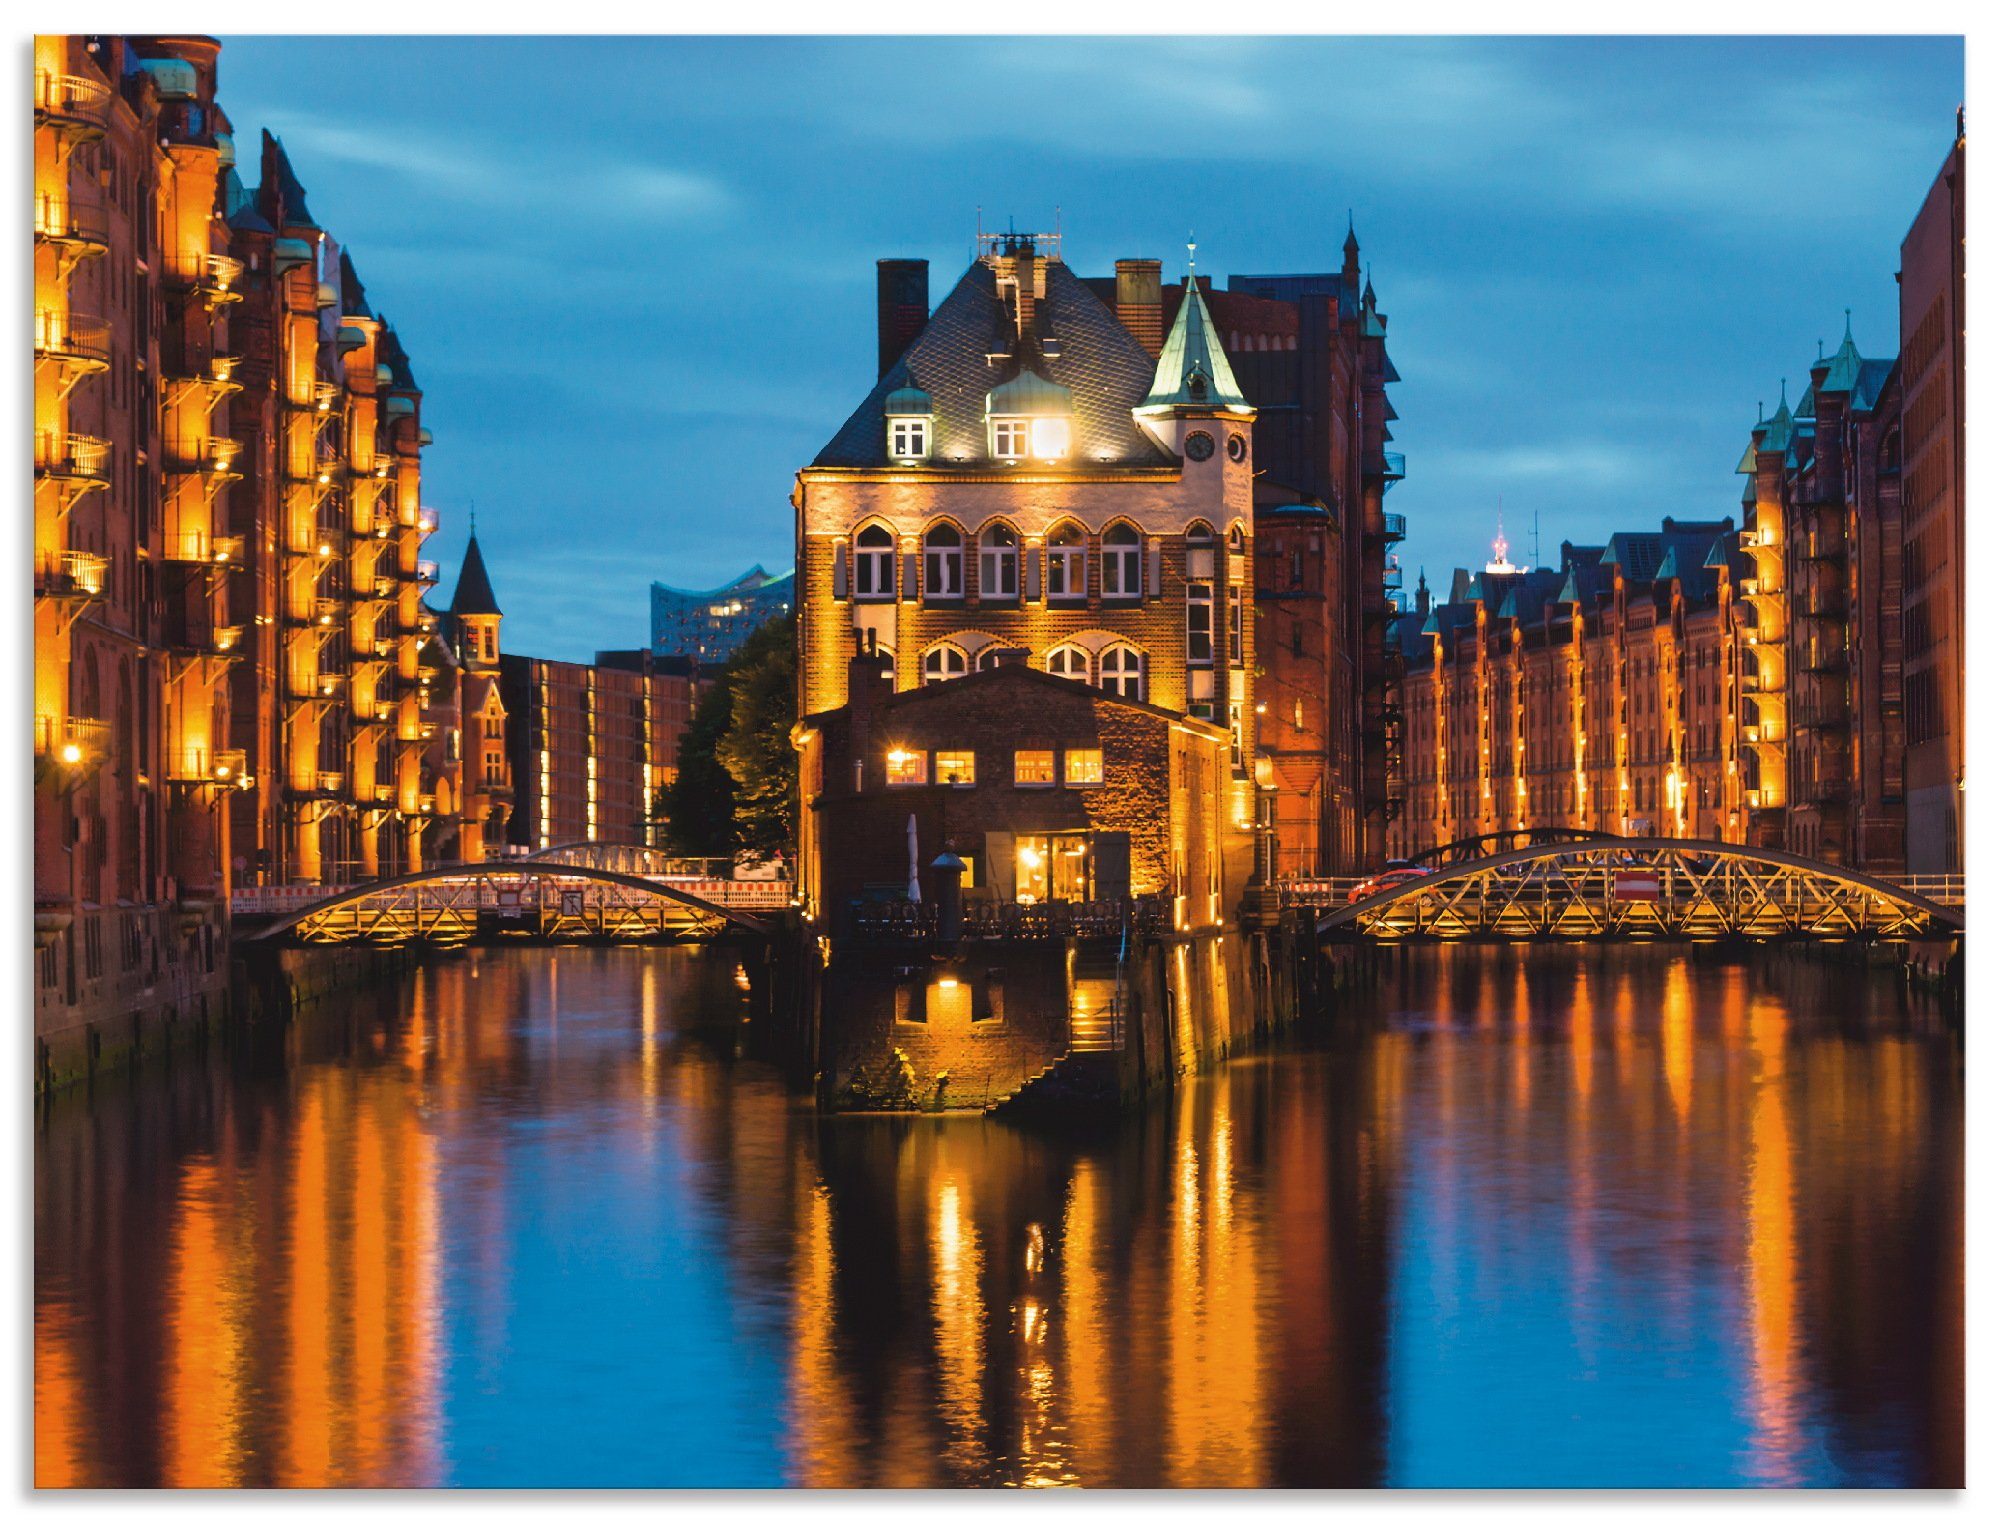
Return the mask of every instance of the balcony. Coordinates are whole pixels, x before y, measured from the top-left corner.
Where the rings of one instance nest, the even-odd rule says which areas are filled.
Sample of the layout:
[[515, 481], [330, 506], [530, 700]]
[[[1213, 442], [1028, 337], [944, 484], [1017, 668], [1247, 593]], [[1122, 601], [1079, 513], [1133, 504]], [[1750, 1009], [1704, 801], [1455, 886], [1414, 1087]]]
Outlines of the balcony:
[[63, 551], [42, 555], [36, 563], [35, 594], [37, 598], [64, 602], [87, 603], [102, 596], [105, 588], [109, 563], [105, 557], [80, 551]]
[[110, 730], [106, 721], [72, 716], [39, 715], [35, 716], [35, 757], [73, 768], [102, 760], [109, 750]]
[[86, 435], [40, 429], [35, 435], [35, 469], [38, 478], [64, 482], [81, 487], [103, 486], [108, 480], [111, 445], [107, 440]]
[[108, 83], [97, 79], [38, 69], [35, 74], [34, 120], [37, 126], [48, 126], [75, 142], [93, 141], [103, 136], [111, 110], [113, 94]]
[[241, 301], [241, 292], [235, 289], [244, 271], [243, 262], [226, 255], [210, 252], [199, 252], [171, 258], [167, 266], [166, 283], [169, 289], [198, 297], [208, 307]]
[[439, 579], [439, 567], [437, 561], [427, 560], [420, 560], [416, 563], [415, 579], [420, 585], [435, 586]]
[[104, 320], [72, 313], [65, 314], [45, 309], [36, 309], [34, 330], [34, 350], [37, 363], [56, 364], [74, 379], [108, 369], [111, 356], [111, 328]]
[[339, 599], [321, 597], [312, 599], [302, 610], [291, 609], [286, 612], [285, 621], [295, 627], [313, 628], [329, 633], [342, 617], [343, 605]]
[[235, 467], [242, 450], [241, 442], [227, 436], [207, 435], [175, 435], [163, 441], [164, 469], [172, 474], [205, 476], [217, 483], [240, 480], [242, 475]]
[[169, 781], [186, 786], [209, 786], [227, 788], [246, 788], [251, 785], [246, 753], [239, 749], [212, 750], [208, 748], [197, 747], [183, 749], [170, 763]]
[[200, 529], [167, 537], [163, 551], [165, 560], [177, 564], [240, 567], [245, 563], [246, 541], [242, 535], [216, 536]]
[[1826, 591], [1815, 589], [1808, 593], [1804, 601], [1804, 616], [1809, 619], [1822, 620], [1843, 620], [1848, 611], [1848, 601], [1844, 591]]
[[423, 507], [418, 510], [416, 525], [421, 536], [427, 537], [436, 533], [439, 525], [439, 516], [434, 508]]
[[80, 204], [67, 197], [42, 195], [35, 198], [34, 238], [37, 243], [54, 246], [69, 260], [102, 255], [108, 250], [108, 220], [102, 208]]
[[1403, 588], [1404, 582], [1403, 570], [1398, 558], [1391, 556], [1385, 565], [1383, 576], [1383, 587], [1394, 590]]
[[1404, 514], [1384, 511], [1381, 516], [1382, 525], [1378, 535], [1372, 530], [1371, 537], [1378, 537], [1386, 542], [1401, 542], [1406, 536], [1406, 519]]

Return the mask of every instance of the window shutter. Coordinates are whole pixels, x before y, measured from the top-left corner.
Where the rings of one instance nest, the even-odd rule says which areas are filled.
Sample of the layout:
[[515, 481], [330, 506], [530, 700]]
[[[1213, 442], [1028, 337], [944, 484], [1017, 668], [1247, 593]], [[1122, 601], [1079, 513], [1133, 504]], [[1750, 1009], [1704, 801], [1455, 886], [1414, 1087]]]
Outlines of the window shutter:
[[1148, 598], [1157, 599], [1161, 594], [1161, 550], [1160, 543], [1156, 536], [1148, 539], [1146, 550], [1146, 582], [1145, 591]]
[[907, 601], [916, 601], [919, 596], [919, 559], [917, 551], [906, 551], [902, 557], [902, 600]]
[[837, 599], [844, 599], [849, 595], [847, 549], [845, 541], [835, 543], [832, 576], [832, 596]]
[[1042, 592], [1041, 588], [1043, 557], [1042, 548], [1023, 545], [1021, 552], [1021, 583], [1024, 602], [1036, 602], [1041, 600]]

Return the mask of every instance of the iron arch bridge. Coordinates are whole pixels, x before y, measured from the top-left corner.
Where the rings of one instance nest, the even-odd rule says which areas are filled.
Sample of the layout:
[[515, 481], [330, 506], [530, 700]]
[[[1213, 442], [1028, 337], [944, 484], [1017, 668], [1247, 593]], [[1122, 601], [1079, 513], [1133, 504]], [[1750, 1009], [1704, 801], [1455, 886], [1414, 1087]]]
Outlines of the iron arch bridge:
[[1625, 839], [1609, 832], [1570, 827], [1535, 827], [1464, 837], [1414, 854], [1406, 860], [1412, 866], [1436, 866], [1470, 862], [1526, 847], [1561, 843]]
[[768, 921], [670, 883], [584, 864], [518, 858], [485, 863], [452, 865], [358, 885], [281, 916], [242, 939], [249, 941], [289, 941], [312, 944], [364, 941], [389, 945], [420, 941], [445, 946], [481, 941], [682, 941], [708, 939], [733, 931], [768, 937], [775, 927]]
[[1707, 840], [1617, 837], [1549, 843], [1506, 851], [1403, 882], [1319, 917], [1318, 934], [1390, 943], [1418, 940], [1720, 940], [1726, 938], [1896, 941], [1952, 938], [1964, 932], [1964, 913], [1885, 880], [1786, 853]]

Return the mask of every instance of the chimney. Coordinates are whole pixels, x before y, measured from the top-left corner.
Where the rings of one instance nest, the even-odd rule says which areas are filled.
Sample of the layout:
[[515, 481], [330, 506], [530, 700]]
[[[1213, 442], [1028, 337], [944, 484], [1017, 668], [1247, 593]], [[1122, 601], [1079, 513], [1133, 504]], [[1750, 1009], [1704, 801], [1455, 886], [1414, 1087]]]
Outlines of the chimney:
[[1013, 256], [1016, 298], [1017, 338], [1025, 340], [1033, 337], [1035, 330], [1036, 296], [1036, 257], [1034, 244], [1031, 240], [1016, 246]]
[[887, 373], [923, 328], [928, 318], [928, 261], [923, 259], [885, 259], [877, 261], [878, 349], [878, 377]]
[[1116, 315], [1150, 356], [1157, 357], [1162, 346], [1161, 282], [1161, 262], [1156, 259], [1119, 259], [1115, 266]]
[[855, 765], [855, 784], [857, 791], [861, 789], [863, 764], [871, 745], [875, 712], [881, 701], [892, 694], [893, 670], [888, 654], [877, 650], [872, 629], [867, 632], [865, 642], [862, 630], [855, 630], [855, 653], [847, 664], [847, 705], [850, 754]]
[[982, 655], [987, 659], [990, 668], [1027, 668], [1030, 651], [1023, 647], [1012, 647], [996, 648], [989, 647]]

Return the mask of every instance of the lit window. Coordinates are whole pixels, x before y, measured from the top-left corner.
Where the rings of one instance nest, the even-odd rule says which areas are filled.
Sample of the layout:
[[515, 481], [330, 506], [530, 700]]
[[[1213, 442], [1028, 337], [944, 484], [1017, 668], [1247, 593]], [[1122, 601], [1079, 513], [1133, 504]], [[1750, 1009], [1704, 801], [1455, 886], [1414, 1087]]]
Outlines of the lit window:
[[1106, 532], [1102, 540], [1103, 597], [1136, 599], [1143, 593], [1140, 577], [1141, 559], [1139, 533], [1128, 524], [1117, 524]]
[[1072, 646], [1060, 646], [1050, 652], [1045, 665], [1050, 673], [1076, 681], [1085, 682], [1089, 681], [1089, 664], [1087, 655], [1083, 650]]
[[901, 460], [917, 460], [926, 457], [929, 449], [929, 420], [921, 417], [898, 417], [891, 420], [889, 428], [891, 456]]
[[964, 676], [967, 670], [965, 654], [955, 645], [945, 644], [937, 646], [926, 652], [923, 661], [923, 683], [930, 685]]
[[921, 785], [927, 781], [927, 754], [920, 751], [911, 751], [899, 747], [889, 751], [887, 759], [887, 781], [893, 786]]
[[1019, 563], [1018, 536], [1009, 525], [997, 524], [988, 528], [980, 537], [979, 564], [979, 593], [982, 599], [1012, 599], [1018, 596], [1018, 569]]
[[1055, 781], [1055, 756], [1052, 750], [1017, 750], [1014, 754], [1014, 782], [1017, 787], [1040, 786], [1052, 786]]
[[888, 530], [879, 525], [870, 525], [856, 537], [854, 558], [855, 578], [855, 597], [862, 599], [893, 599], [895, 591], [894, 541]]
[[1125, 698], [1140, 700], [1144, 699], [1144, 659], [1140, 651], [1129, 646], [1114, 646], [1101, 653], [1099, 664], [1099, 687]]
[[1073, 524], [1065, 524], [1050, 535], [1048, 542], [1048, 596], [1051, 601], [1082, 601], [1087, 594], [1083, 538], [1080, 530]]
[[956, 786], [971, 786], [975, 780], [974, 752], [969, 751], [941, 751], [936, 754], [936, 780], [941, 784]]
[[1242, 589], [1232, 585], [1228, 590], [1229, 648], [1229, 658], [1232, 665], [1241, 667], [1243, 659]]
[[1040, 417], [1032, 421], [1032, 446], [1035, 457], [1044, 460], [1060, 459], [1068, 453], [1070, 437], [1069, 419], [1060, 417]]
[[1005, 460], [1016, 460], [1026, 457], [1029, 446], [1029, 422], [1025, 419], [994, 419], [991, 424], [991, 453], [994, 458]]
[[1066, 785], [1074, 787], [1093, 786], [1103, 782], [1103, 763], [1101, 749], [1072, 750], [1065, 751], [1065, 765], [1064, 780]]
[[932, 528], [925, 537], [924, 596], [933, 599], [963, 597], [963, 540], [957, 528], [948, 523], [941, 523]]

